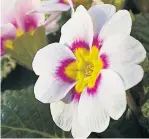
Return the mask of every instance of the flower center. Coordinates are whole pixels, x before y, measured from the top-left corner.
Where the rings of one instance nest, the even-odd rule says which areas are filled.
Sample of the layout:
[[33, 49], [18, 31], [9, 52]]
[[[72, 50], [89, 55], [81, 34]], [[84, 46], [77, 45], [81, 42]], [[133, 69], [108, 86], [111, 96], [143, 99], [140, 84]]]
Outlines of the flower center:
[[94, 66], [92, 62], [87, 62], [85, 69], [85, 72], [84, 73], [86, 77], [88, 77], [92, 75], [94, 68]]
[[[73, 60], [75, 61], [68, 63], [66, 67], [64, 72], [66, 76], [75, 81], [77, 81], [76, 83], [75, 90], [78, 94], [82, 93], [82, 92], [87, 86], [91, 88], [94, 86], [96, 79], [98, 76], [100, 71], [103, 67], [103, 60], [98, 57], [99, 49], [94, 46], [93, 46], [91, 50], [91, 51], [83, 47], [76, 48], [76, 51], [75, 49], [74, 53], [77, 59], [77, 61]], [[65, 60], [64, 64], [66, 62]]]

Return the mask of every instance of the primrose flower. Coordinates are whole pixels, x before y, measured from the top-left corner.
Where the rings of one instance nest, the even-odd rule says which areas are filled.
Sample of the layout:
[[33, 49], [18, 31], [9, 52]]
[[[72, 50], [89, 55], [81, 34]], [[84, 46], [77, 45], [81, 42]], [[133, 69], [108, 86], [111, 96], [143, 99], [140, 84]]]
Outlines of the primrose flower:
[[45, 25], [50, 24], [52, 21], [57, 19], [62, 13], [62, 12], [67, 11], [71, 8], [72, 12], [74, 12], [73, 5], [73, 1], [71, 0], [43, 0], [42, 2], [42, 6], [38, 7], [35, 9], [29, 12], [30, 13], [41, 13], [50, 14], [50, 17], [46, 20]]
[[23, 32], [28, 32], [31, 34], [33, 34], [35, 29], [43, 24], [45, 19], [44, 15], [38, 14], [33, 14], [31, 15], [27, 14], [29, 11], [34, 9], [40, 6], [41, 5], [40, 0], [2, 0], [2, 11], [1, 15], [2, 19], [1, 20], [1, 46], [2, 54], [4, 51], [4, 47], [12, 48], [12, 41], [18, 37], [22, 36], [25, 33]]
[[115, 7], [107, 4], [102, 4], [91, 7], [88, 12], [83, 6], [79, 6], [70, 20], [64, 24], [61, 31], [62, 35], [61, 36], [60, 43], [53, 43], [39, 50], [36, 55], [33, 62], [33, 69], [39, 77], [34, 87], [35, 97], [40, 101], [44, 103], [51, 103], [51, 112], [54, 122], [65, 131], [69, 131], [71, 130], [73, 137], [77, 137], [85, 138], [92, 132], [102, 132], [107, 129], [110, 121], [110, 117], [116, 120], [120, 118], [126, 109], [126, 95], [125, 91], [140, 82], [143, 76], [143, 69], [138, 64], [144, 60], [146, 56], [146, 52], [142, 44], [130, 35], [132, 23], [129, 12], [125, 10], [121, 10], [115, 13]]

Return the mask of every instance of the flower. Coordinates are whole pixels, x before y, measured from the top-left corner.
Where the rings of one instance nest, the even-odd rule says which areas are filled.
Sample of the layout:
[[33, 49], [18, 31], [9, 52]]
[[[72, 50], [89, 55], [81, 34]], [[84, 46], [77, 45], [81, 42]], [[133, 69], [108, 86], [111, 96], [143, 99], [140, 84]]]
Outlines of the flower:
[[146, 56], [146, 52], [141, 43], [130, 35], [132, 23], [130, 15], [127, 10], [121, 10], [115, 13], [115, 7], [108, 4], [102, 4], [91, 7], [88, 12], [83, 6], [79, 6], [71, 19], [62, 26], [60, 42], [51, 44], [39, 50], [35, 56], [33, 62], [33, 69], [39, 77], [34, 88], [35, 98], [44, 103], [50, 103], [51, 112], [54, 122], [65, 131], [69, 131], [71, 130], [73, 137], [85, 138], [92, 132], [102, 132], [108, 128], [110, 117], [116, 120], [120, 118], [126, 109], [126, 95], [125, 91], [139, 83], [142, 79], [143, 75], [143, 69], [138, 64], [144, 60]]
[[72, 11], [73, 12], [74, 12], [73, 5], [73, 1], [71, 0], [43, 0], [42, 3], [42, 5], [31, 11], [28, 13], [41, 13], [50, 14], [50, 16], [46, 21], [44, 25], [50, 24], [53, 20], [55, 20], [60, 17], [60, 15], [63, 13], [61, 12], [68, 11], [71, 7]]
[[27, 13], [35, 8], [40, 6], [40, 0], [3, 0], [2, 3], [2, 9], [1, 32], [1, 46], [2, 54], [4, 51], [4, 47], [6, 47], [12, 49], [13, 47], [12, 41], [18, 37], [22, 36], [25, 33], [23, 32], [28, 32], [31, 34], [33, 34], [35, 29], [40, 26], [44, 23], [45, 18], [43, 14], [38, 14], [28, 15]]

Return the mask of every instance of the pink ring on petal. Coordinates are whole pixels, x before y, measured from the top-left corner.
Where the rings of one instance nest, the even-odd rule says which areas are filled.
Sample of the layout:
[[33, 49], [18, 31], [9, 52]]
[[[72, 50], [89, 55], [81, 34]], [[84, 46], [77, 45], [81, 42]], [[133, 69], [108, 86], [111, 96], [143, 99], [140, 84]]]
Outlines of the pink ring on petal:
[[95, 37], [94, 35], [92, 46], [94, 46], [98, 48], [100, 51], [101, 46], [102, 48], [102, 43], [103, 41], [96, 35]]
[[80, 40], [73, 42], [73, 43], [71, 47], [72, 52], [76, 52], [74, 51], [79, 48], [84, 48], [88, 50], [89, 50], [89, 46], [86, 42], [82, 40]]
[[102, 54], [100, 57], [103, 63], [103, 69], [107, 69], [109, 67], [109, 63], [108, 56], [106, 54]]
[[73, 62], [77, 61], [76, 60], [72, 58], [67, 58], [69, 59], [62, 60], [60, 63], [60, 65], [57, 69], [56, 73], [56, 77], [57, 77], [63, 81], [65, 82], [72, 83], [75, 81], [69, 77], [65, 74], [65, 68], [70, 64]]
[[76, 92], [75, 87], [72, 89], [72, 100], [77, 103], [78, 102], [79, 102], [81, 95], [81, 93]]
[[95, 82], [94, 87], [90, 88], [88, 86], [87, 91], [88, 94], [93, 96], [94, 95], [97, 93], [98, 86], [100, 85], [101, 77], [102, 77], [101, 74], [99, 74]]

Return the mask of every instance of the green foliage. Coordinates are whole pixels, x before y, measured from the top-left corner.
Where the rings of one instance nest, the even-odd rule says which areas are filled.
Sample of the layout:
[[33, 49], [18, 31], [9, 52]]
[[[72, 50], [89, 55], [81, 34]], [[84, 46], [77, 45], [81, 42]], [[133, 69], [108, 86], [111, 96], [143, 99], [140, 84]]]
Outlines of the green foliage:
[[32, 69], [32, 62], [35, 55], [38, 50], [43, 47], [47, 45], [47, 39], [45, 34], [45, 30], [44, 27], [40, 26], [42, 27], [37, 28], [34, 33], [33, 35], [29, 34], [30, 33], [25, 33], [20, 37], [13, 41], [13, 49], [8, 49], [8, 47], [6, 51], [11, 55], [13, 59], [15, 59], [17, 63], [23, 66], [24, 66], [29, 69]]
[[147, 57], [148, 56], [149, 59], [149, 14], [144, 14], [142, 15], [136, 15], [135, 17], [135, 21], [133, 23], [132, 27], [132, 31], [131, 35], [137, 39], [143, 44], [145, 48], [148, 53]]
[[5, 54], [1, 59], [1, 77], [2, 79], [7, 77], [7, 76], [11, 71], [15, 69], [16, 65], [15, 61], [8, 55]]
[[141, 107], [141, 110], [144, 116], [144, 117], [149, 118], [149, 99], [148, 99], [145, 104]]
[[50, 112], [49, 104], [43, 104], [36, 100], [33, 93], [33, 88], [32, 86], [28, 88], [21, 90], [16, 90], [12, 91], [12, 90], [5, 91], [3, 95], [2, 96], [1, 117], [2, 131], [2, 137], [9, 138], [9, 137], [14, 138], [39, 138], [43, 137], [54, 138], [63, 137], [68, 136], [66, 137], [71, 137], [69, 133], [65, 134], [62, 130], [57, 127], [56, 126], [51, 117]]
[[149, 11], [149, 0], [133, 0], [134, 3], [140, 11], [144, 13], [148, 13]]

